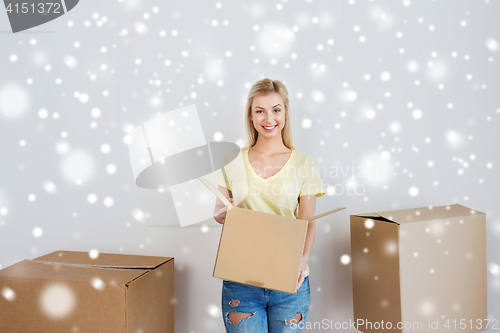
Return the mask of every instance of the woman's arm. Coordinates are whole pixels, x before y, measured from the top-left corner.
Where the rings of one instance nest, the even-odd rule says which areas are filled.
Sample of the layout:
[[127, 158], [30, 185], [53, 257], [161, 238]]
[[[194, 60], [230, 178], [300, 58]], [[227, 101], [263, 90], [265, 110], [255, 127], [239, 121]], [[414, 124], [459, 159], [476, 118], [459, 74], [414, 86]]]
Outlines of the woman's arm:
[[[224, 222], [226, 210], [227, 208], [221, 200], [217, 197], [215, 206], [214, 211], [214, 218], [218, 223], [223, 224]], [[221, 193], [232, 203], [235, 201], [232, 197], [232, 192], [226, 188], [219, 185], [218, 188]]]
[[[306, 269], [313, 245], [315, 239], [316, 229], [316, 224], [315, 220], [313, 220], [308, 222], [308, 226], [305, 243], [304, 250], [300, 267], [299, 279], [297, 285], [297, 290], [299, 289], [305, 278], [305, 273]], [[309, 218], [315, 215], [316, 195], [303, 195], [299, 200], [299, 205], [298, 218], [307, 220]]]

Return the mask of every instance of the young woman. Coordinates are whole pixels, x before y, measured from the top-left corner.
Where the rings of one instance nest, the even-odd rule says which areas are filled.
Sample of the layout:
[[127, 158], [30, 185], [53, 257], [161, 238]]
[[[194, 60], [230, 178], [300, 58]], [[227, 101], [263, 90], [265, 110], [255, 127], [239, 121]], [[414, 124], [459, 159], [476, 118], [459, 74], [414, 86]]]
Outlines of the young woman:
[[[249, 147], [240, 150], [242, 163], [236, 168], [224, 168], [224, 175], [221, 171], [217, 179], [218, 189], [232, 202], [241, 207], [294, 218], [306, 219], [315, 215], [316, 198], [326, 194], [315, 162], [309, 155], [295, 151], [292, 144], [289, 101], [287, 88], [280, 81], [263, 79], [253, 85], [248, 95], [246, 110]], [[308, 227], [297, 285], [297, 294], [292, 294], [223, 280], [222, 299], [222, 310], [226, 332], [299, 332], [308, 314], [310, 302], [309, 271], [308, 263], [315, 236], [316, 228], [315, 221], [310, 221]], [[220, 223], [224, 222], [226, 208], [218, 198], [213, 216]], [[298, 205], [298, 216], [296, 212]]]

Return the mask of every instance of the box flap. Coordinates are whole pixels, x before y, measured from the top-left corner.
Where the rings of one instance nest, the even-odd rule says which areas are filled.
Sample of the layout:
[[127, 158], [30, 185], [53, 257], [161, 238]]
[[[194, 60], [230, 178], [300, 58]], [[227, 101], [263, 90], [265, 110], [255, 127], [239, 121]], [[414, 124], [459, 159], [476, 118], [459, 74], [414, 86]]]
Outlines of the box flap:
[[312, 221], [320, 218], [331, 214], [337, 212], [346, 208], [347, 207], [340, 207], [342, 208], [337, 208], [323, 213], [319, 214], [307, 219], [306, 221]]
[[228, 210], [234, 206], [230, 203], [230, 202], [215, 186], [215, 185], [208, 180], [204, 178], [199, 177], [198, 179], [211, 191], [227, 206], [228, 206]]
[[351, 215], [351, 219], [354, 215], [354, 217], [358, 217], [362, 218], [369, 219], [386, 222], [398, 224], [399, 226], [399, 223], [395, 221], [388, 219], [376, 213], [364, 213], [366, 214]]
[[47, 262], [85, 266], [107, 268], [147, 269], [152, 269], [172, 259], [171, 257], [161, 257], [137, 255], [127, 255], [117, 254], [101, 253], [94, 259], [89, 256], [89, 252], [67, 251], [56, 251], [34, 259], [36, 261], [42, 261]]
[[427, 207], [408, 209], [390, 211], [378, 212], [376, 214], [391, 221], [399, 223], [408, 223], [432, 220], [445, 219], [463, 216], [469, 216], [475, 214], [485, 214], [458, 204], [454, 204], [452, 205], [434, 207]]
[[150, 270], [143, 269], [104, 268], [80, 265], [64, 264], [50, 262], [31, 260], [25, 260], [0, 270], [0, 276], [7, 276], [19, 278], [27, 278], [60, 281], [83, 282], [91, 283], [94, 281], [102, 282], [106, 284], [117, 285], [124, 289], [132, 281]]
[[225, 222], [222, 231], [213, 276], [217, 278], [289, 293], [296, 293], [296, 287], [308, 224], [305, 220], [289, 218], [233, 206], [227, 213]]

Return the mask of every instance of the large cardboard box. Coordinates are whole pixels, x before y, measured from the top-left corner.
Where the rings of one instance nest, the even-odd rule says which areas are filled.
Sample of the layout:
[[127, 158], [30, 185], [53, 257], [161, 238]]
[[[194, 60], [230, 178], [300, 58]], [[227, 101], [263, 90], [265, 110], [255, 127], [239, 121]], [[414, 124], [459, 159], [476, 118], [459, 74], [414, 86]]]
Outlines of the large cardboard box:
[[291, 218], [242, 208], [233, 206], [215, 186], [206, 179], [199, 179], [228, 206], [221, 235], [213, 276], [221, 279], [295, 294], [308, 225], [309, 221], [315, 220], [343, 209], [339, 208], [314, 216], [306, 220]]
[[[446, 206], [420, 208], [352, 215], [350, 219], [351, 235], [352, 276], [354, 319], [360, 324], [357, 328], [363, 332], [379, 332], [384, 329], [388, 329], [392, 332], [477, 332], [485, 330], [487, 315], [486, 220], [484, 213], [455, 204]], [[385, 326], [380, 327], [382, 320]]]
[[0, 270], [0, 332], [19, 333], [31, 332], [44, 333], [86, 333], [108, 333], [159, 333], [174, 332], [174, 258], [100, 253], [96, 259], [90, 258], [88, 252], [57, 251], [31, 260], [25, 260]]

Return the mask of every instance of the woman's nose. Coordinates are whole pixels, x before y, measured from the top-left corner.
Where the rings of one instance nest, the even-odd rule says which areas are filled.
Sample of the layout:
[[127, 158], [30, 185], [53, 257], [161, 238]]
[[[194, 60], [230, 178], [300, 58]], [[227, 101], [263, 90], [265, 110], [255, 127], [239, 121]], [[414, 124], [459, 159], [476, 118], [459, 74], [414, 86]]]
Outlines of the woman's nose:
[[266, 116], [266, 121], [270, 122], [271, 120], [272, 122], [273, 117], [272, 113], [267, 113]]

